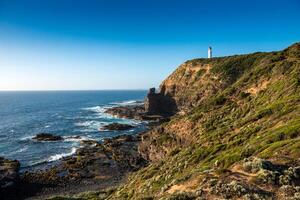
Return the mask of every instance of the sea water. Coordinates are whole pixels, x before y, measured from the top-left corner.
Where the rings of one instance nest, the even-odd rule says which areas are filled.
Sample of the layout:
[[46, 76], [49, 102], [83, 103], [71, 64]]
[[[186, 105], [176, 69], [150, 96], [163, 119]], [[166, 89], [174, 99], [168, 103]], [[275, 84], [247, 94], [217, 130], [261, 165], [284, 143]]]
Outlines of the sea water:
[[[47, 163], [54, 162], [66, 156], [74, 154], [81, 145], [80, 140], [95, 140], [101, 142], [104, 138], [108, 138], [123, 134], [134, 134], [145, 129], [145, 123], [141, 121], [117, 118], [108, 114], [104, 113], [105, 110], [115, 106], [140, 104], [146, 95], [146, 91], [140, 90], [134, 91], [43, 91], [9, 92], [0, 92], [0, 156], [11, 159], [18, 159], [21, 163], [21, 168], [26, 170]], [[101, 127], [114, 122], [130, 124], [135, 126], [135, 128], [127, 131], [100, 131]], [[40, 133], [48, 133], [63, 136], [64, 140], [52, 142], [40, 142], [32, 139], [35, 135]]]

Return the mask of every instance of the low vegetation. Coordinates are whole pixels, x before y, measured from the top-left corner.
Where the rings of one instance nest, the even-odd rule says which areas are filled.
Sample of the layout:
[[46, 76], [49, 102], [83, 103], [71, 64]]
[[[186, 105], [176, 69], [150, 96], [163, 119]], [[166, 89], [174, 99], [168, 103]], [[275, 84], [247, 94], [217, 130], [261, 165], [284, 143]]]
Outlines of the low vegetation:
[[[298, 43], [282, 51], [267, 53], [258, 53], [210, 59], [197, 59], [186, 62], [173, 73], [163, 84], [166, 93], [172, 94], [180, 110], [185, 110], [184, 114], [175, 116], [171, 121], [164, 124], [158, 130], [147, 132], [140, 146], [142, 153], [149, 156], [152, 161], [150, 165], [130, 175], [126, 183], [103, 196], [104, 199], [212, 199], [220, 198], [231, 199], [300, 199], [300, 193], [300, 82], [300, 44]], [[101, 199], [100, 193], [95, 196], [82, 196], [83, 199]]]

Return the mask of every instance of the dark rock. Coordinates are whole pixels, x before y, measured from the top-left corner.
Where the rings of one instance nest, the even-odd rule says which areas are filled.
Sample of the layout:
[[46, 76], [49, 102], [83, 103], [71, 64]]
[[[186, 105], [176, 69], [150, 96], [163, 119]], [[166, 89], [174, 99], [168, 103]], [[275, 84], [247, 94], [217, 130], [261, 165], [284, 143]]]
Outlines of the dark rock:
[[[105, 111], [105, 113], [115, 116], [119, 118], [123, 118], [140, 120], [149, 121], [152, 125], [156, 125], [164, 122], [169, 121], [169, 116], [171, 116], [168, 106], [166, 106], [168, 98], [152, 92], [153, 93], [149, 93], [145, 101], [145, 105], [122, 106], [110, 108]], [[158, 99], [162, 98], [164, 102], [162, 102]]]
[[153, 115], [170, 116], [177, 112], [177, 107], [174, 99], [168, 94], [164, 94], [164, 92], [163, 88], [161, 88], [161, 92], [156, 93], [155, 90], [155, 88], [150, 88], [146, 98], [145, 101], [145, 111], [147, 114], [148, 115]]
[[83, 140], [79, 142], [84, 145], [89, 146], [97, 145], [99, 143], [97, 141], [93, 140]]
[[28, 172], [22, 175], [22, 181], [23, 185], [38, 185], [42, 190], [46, 190], [50, 187], [59, 188], [65, 187], [65, 185], [84, 184], [88, 183], [107, 184], [116, 181], [121, 180], [127, 172], [136, 170], [146, 165], [147, 163], [140, 155], [136, 148], [141, 137], [139, 137], [128, 135], [124, 135], [113, 138], [104, 140], [102, 144], [92, 140], [82, 141], [83, 147], [82, 147], [76, 151], [75, 155], [62, 158], [58, 164], [49, 169], [40, 171]]
[[34, 137], [33, 138], [34, 140], [41, 141], [57, 141], [62, 140], [64, 139], [60, 136], [58, 136], [46, 133], [40, 133], [42, 134], [38, 134]]
[[144, 106], [143, 105], [139, 105], [135, 106], [122, 106], [110, 108], [104, 112], [110, 114], [119, 118], [125, 118], [136, 119], [141, 120], [145, 113]]
[[119, 167], [124, 170], [130, 170], [128, 171], [136, 170], [147, 165], [147, 161], [144, 159], [142, 157], [138, 151], [138, 142], [139, 142], [141, 138], [136, 136], [126, 135], [121, 135], [123, 136], [118, 136], [114, 138], [104, 140], [103, 145], [106, 150], [111, 153], [112, 153], [112, 159], [116, 161]]
[[134, 126], [127, 124], [113, 123], [111, 124], [106, 125], [100, 130], [116, 130], [121, 131], [130, 129], [134, 128]]
[[0, 157], [0, 194], [8, 192], [16, 189], [16, 188], [19, 183], [19, 171], [20, 165], [19, 161], [15, 160], [10, 160]]

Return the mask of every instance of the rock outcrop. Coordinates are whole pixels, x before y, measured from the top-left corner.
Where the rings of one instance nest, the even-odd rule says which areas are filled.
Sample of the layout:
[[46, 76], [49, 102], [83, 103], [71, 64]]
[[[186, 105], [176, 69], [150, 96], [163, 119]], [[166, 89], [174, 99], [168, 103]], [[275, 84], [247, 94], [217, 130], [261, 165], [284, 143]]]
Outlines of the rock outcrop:
[[133, 128], [135, 127], [129, 124], [128, 124], [112, 123], [107, 125], [106, 125], [101, 128], [101, 130], [105, 130], [116, 131], [121, 131], [128, 130]]
[[[30, 172], [25, 172], [21, 177], [22, 186], [18, 190], [22, 192], [21, 197], [35, 195], [40, 196], [46, 194], [52, 190], [60, 192], [65, 190], [69, 190], [69, 192], [76, 192], [77, 188], [97, 185], [97, 188], [116, 186], [124, 177], [129, 172], [134, 171], [142, 167], [146, 166], [148, 162], [140, 156], [137, 149], [138, 143], [141, 139], [140, 136], [123, 135], [113, 138], [104, 140], [102, 144], [92, 140], [86, 140], [82, 141], [83, 147], [77, 150], [75, 154], [64, 158], [56, 165], [45, 170]], [[23, 190], [24, 187], [28, 189]]]
[[42, 133], [38, 134], [34, 137], [33, 138], [34, 140], [41, 141], [57, 141], [62, 140], [64, 139], [60, 136], [54, 135], [47, 133]]
[[[169, 120], [170, 112], [168, 111], [163, 111], [153, 110], [151, 107], [149, 110], [148, 102], [149, 104], [148, 98], [146, 98], [145, 103], [145, 105], [137, 105], [123, 106], [113, 107], [106, 110], [105, 113], [121, 118], [125, 118], [132, 119], [148, 121], [155, 122], [159, 123], [164, 122]], [[155, 103], [159, 105], [162, 103], [154, 102], [157, 100], [151, 100], [151, 103]], [[148, 111], [151, 110], [153, 111]]]
[[0, 157], [0, 197], [6, 195], [7, 193], [11, 193], [15, 192], [20, 180], [18, 171], [19, 173], [20, 163], [16, 160], [9, 160], [2, 157]]
[[113, 107], [106, 110], [105, 113], [115, 116], [119, 118], [127, 118], [141, 120], [145, 114], [145, 110], [143, 105], [132, 105], [128, 106], [123, 106]]
[[145, 101], [145, 112], [149, 115], [153, 115], [170, 116], [175, 113], [176, 113], [177, 109], [176, 103], [175, 103], [174, 99], [170, 95], [166, 94], [160, 92], [156, 93], [155, 88], [150, 88], [146, 98]]

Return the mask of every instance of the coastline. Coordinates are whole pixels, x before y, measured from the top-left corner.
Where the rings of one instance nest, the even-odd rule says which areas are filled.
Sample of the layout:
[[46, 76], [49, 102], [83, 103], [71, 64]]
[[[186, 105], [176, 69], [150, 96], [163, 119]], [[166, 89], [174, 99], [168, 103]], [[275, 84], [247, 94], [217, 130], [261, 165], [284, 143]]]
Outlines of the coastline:
[[[9, 199], [43, 199], [48, 198], [54, 195], [73, 195], [85, 191], [102, 190], [116, 187], [126, 179], [128, 173], [135, 171], [147, 165], [148, 161], [144, 159], [138, 151], [138, 145], [141, 140], [141, 136], [145, 131], [130, 135], [126, 134], [111, 138], [107, 138], [100, 142], [92, 140], [81, 140], [81, 146], [71, 154], [60, 158], [50, 163], [45, 163], [46, 167], [33, 170], [18, 170], [18, 177], [12, 189], [4, 189], [0, 192]], [[120, 118], [148, 121], [147, 131], [164, 121], [161, 116], [148, 116], [145, 111], [143, 102], [136, 105], [119, 105], [108, 109], [104, 112], [115, 117]]]

